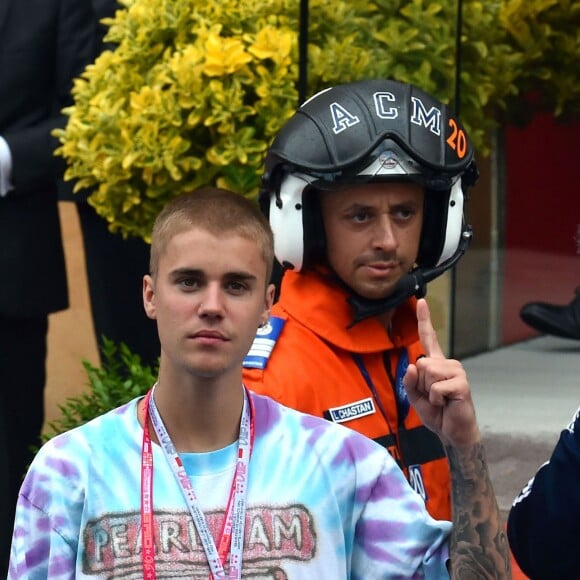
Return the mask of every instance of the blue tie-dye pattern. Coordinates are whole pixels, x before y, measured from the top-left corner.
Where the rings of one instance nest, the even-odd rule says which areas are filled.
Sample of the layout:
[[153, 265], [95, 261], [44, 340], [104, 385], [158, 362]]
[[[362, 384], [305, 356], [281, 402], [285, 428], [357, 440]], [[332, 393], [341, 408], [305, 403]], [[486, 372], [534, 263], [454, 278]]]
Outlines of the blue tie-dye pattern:
[[[419, 497], [412, 491], [394, 462], [380, 446], [349, 429], [285, 408], [264, 397], [253, 395], [256, 413], [256, 439], [249, 472], [248, 514], [268, 522], [268, 514], [287, 513], [306, 518], [299, 538], [313, 542], [312, 549], [297, 550], [302, 557], [280, 555], [273, 559], [265, 546], [248, 546], [253, 522], [246, 525], [245, 577], [280, 570], [289, 578], [413, 578], [418, 577], [446, 578], [446, 539], [451, 524], [432, 521]], [[136, 419], [136, 400], [46, 444], [36, 457], [22, 487], [14, 533], [9, 579], [123, 577], [124, 570], [99, 573], [87, 559], [87, 535], [96, 521], [138, 523], [141, 444], [142, 431]], [[156, 513], [167, 518], [189, 518], [178, 488], [159, 448], [154, 446], [154, 504]], [[236, 455], [231, 450], [188, 458], [195, 466], [195, 473], [207, 469], [209, 481], [218, 482], [202, 498], [210, 511], [224, 508], [220, 488], [229, 488], [228, 464]], [[192, 556], [191, 566], [203, 566], [202, 557]], [[194, 577], [192, 572], [174, 577]], [[295, 538], [281, 538], [282, 545]], [[203, 485], [204, 474], [197, 480]]]

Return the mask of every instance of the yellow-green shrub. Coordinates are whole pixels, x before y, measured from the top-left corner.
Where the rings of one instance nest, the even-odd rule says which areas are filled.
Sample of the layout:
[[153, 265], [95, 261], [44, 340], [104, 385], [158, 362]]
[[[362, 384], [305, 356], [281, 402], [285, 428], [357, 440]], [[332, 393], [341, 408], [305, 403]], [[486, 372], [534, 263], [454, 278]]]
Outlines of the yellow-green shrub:
[[[62, 143], [59, 153], [68, 161], [67, 177], [77, 179], [76, 188], [95, 188], [89, 200], [114, 230], [148, 239], [153, 219], [169, 198], [198, 186], [211, 183], [230, 188], [252, 198], [256, 195], [263, 156], [272, 138], [297, 107], [299, 0], [122, 0], [127, 8], [113, 18], [107, 39], [118, 45], [117, 50], [104, 52], [76, 82], [68, 126], [58, 134]], [[308, 94], [330, 85], [365, 78], [389, 77], [414, 84], [448, 102], [454, 97], [456, 2], [419, 0], [310, 0]], [[525, 66], [528, 58], [541, 59], [542, 39], [527, 39], [523, 24], [541, 15], [542, 30], [563, 18], [550, 0], [516, 0], [497, 2], [464, 1], [460, 115], [477, 148], [485, 153], [489, 135], [520, 89], [518, 78], [525, 78], [524, 89], [529, 89], [539, 77]], [[570, 41], [579, 28], [555, 36], [550, 56], [563, 49], [573, 55], [577, 49]], [[577, 94], [577, 74], [565, 96]], [[564, 1], [576, 11], [578, 2]], [[522, 16], [516, 27], [514, 15]], [[543, 6], [534, 12], [530, 5]], [[543, 79], [547, 72], [538, 68]]]

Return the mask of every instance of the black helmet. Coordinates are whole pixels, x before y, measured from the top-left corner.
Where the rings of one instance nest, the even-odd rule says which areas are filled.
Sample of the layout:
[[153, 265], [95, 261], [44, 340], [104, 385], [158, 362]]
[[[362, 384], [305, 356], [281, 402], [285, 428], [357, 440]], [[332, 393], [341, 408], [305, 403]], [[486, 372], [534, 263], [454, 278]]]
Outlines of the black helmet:
[[465, 221], [463, 208], [464, 192], [478, 179], [473, 150], [462, 126], [445, 105], [414, 86], [390, 80], [367, 80], [337, 86], [321, 91], [306, 101], [282, 128], [267, 153], [260, 198], [274, 231], [276, 257], [284, 267], [299, 270], [320, 260], [324, 247], [324, 231], [316, 191], [337, 189], [364, 182], [413, 180], [426, 187], [423, 227], [416, 267], [388, 300], [391, 308], [412, 294], [423, 295], [426, 284], [456, 263], [466, 249], [471, 237], [471, 228]]

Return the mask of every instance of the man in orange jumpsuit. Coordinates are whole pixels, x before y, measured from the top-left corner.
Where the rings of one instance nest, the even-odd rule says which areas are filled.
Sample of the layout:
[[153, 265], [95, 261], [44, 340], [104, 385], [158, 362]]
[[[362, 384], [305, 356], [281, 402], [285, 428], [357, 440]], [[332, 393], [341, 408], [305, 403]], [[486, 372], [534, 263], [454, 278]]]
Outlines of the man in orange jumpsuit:
[[455, 264], [466, 249], [472, 233], [464, 218], [463, 203], [465, 190], [476, 181], [477, 173], [471, 146], [461, 125], [445, 105], [413, 86], [387, 80], [371, 80], [336, 86], [311, 97], [281, 129], [267, 155], [260, 200], [274, 230], [276, 257], [284, 269], [279, 301], [273, 306], [271, 320], [259, 331], [244, 363], [244, 381], [249, 388], [297, 409], [355, 429], [387, 447], [403, 469], [412, 487], [423, 497], [432, 516], [450, 520], [450, 482], [447, 458], [438, 438], [423, 425], [407, 399], [402, 383], [407, 366], [425, 354], [417, 331], [416, 298], [425, 294], [426, 284]]

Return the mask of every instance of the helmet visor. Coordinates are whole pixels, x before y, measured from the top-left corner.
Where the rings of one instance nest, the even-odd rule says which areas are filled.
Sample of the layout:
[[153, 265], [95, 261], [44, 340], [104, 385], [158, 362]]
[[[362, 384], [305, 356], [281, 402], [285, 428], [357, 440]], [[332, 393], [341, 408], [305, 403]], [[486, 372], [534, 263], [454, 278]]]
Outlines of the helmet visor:
[[454, 182], [458, 180], [458, 175], [451, 175], [429, 169], [419, 163], [394, 142], [386, 139], [365, 158], [363, 163], [352, 165], [333, 172], [323, 172], [309, 171], [308, 175], [311, 185], [319, 190], [332, 191], [342, 190], [355, 185], [376, 182], [391, 182], [410, 181], [418, 183], [428, 189], [445, 191], [450, 189]]

